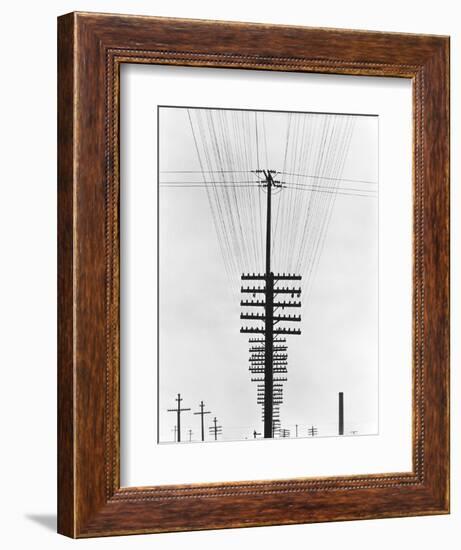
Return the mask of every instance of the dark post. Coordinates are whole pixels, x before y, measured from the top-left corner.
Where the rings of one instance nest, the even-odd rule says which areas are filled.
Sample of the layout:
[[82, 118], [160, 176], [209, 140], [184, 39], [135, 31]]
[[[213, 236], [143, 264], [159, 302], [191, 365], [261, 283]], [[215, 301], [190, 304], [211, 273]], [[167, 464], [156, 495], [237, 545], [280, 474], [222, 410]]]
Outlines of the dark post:
[[[258, 384], [257, 403], [263, 405], [264, 438], [274, 438], [274, 420], [278, 420], [278, 412], [277, 408], [282, 402], [281, 382], [287, 381], [285, 377], [274, 378], [274, 374], [287, 374], [287, 354], [279, 353], [287, 350], [286, 346], [279, 346], [287, 340], [279, 337], [288, 334], [301, 334], [301, 330], [277, 325], [281, 322], [301, 322], [301, 316], [273, 312], [280, 309], [301, 307], [300, 301], [286, 300], [283, 296], [299, 297], [301, 293], [301, 288], [294, 288], [277, 286], [280, 281], [302, 280], [300, 275], [280, 273], [274, 274], [271, 270], [271, 213], [272, 187], [282, 188], [284, 183], [273, 179], [274, 170], [258, 170], [254, 172], [265, 176], [260, 182], [267, 190], [266, 248], [265, 269], [264, 273], [254, 273], [242, 274], [241, 281], [265, 281], [264, 287], [254, 286], [241, 287], [241, 292], [245, 294], [252, 293], [254, 300], [241, 299], [241, 307], [264, 308], [264, 314], [258, 313], [241, 313], [240, 319], [255, 320], [265, 323], [263, 327], [259, 326], [241, 327], [240, 332], [252, 334], [264, 334], [264, 338], [254, 339], [250, 338], [249, 343], [262, 345], [250, 345], [250, 371], [255, 375], [264, 375], [250, 378]], [[264, 294], [264, 300], [255, 299], [257, 293]]]
[[200, 415], [201, 417], [201, 440], [204, 441], [204, 415], [206, 414], [210, 414], [210, 411], [204, 411], [204, 404], [203, 400], [202, 400], [199, 406], [200, 406], [200, 411], [192, 413], [195, 415]]
[[270, 171], [265, 172], [267, 183], [267, 208], [266, 231], [266, 287], [265, 322], [265, 357], [264, 380], [264, 438], [273, 438], [272, 428], [273, 412], [273, 318], [274, 277], [271, 271], [271, 200], [273, 179]]
[[218, 440], [217, 436], [222, 434], [222, 426], [218, 425], [217, 423], [217, 419], [218, 418], [214, 417], [213, 422], [213, 426], [211, 426], [209, 427], [210, 433], [214, 434], [214, 438], [216, 442], [217, 438]]
[[177, 418], [178, 437], [178, 442], [182, 441], [181, 440], [181, 432], [180, 415], [181, 411], [180, 406], [180, 394], [178, 394], [178, 399]]
[[316, 436], [318, 433], [318, 431], [316, 427], [312, 426], [309, 428], [308, 429], [308, 435], [312, 437]]
[[182, 399], [180, 395], [178, 392], [176, 400], [178, 404], [177, 403], [177, 408], [173, 409], [167, 409], [168, 412], [176, 412], [177, 414], [177, 441], [180, 442], [181, 440], [181, 427], [180, 420], [181, 412], [189, 411], [192, 409], [188, 408], [181, 408], [181, 403]]
[[344, 435], [344, 401], [343, 392], [339, 392], [339, 435]]
[[266, 275], [266, 306], [265, 337], [266, 341], [265, 350], [264, 387], [264, 417], [265, 421], [264, 432], [264, 438], [272, 437], [273, 402], [273, 318], [273, 293], [274, 281], [272, 272]]

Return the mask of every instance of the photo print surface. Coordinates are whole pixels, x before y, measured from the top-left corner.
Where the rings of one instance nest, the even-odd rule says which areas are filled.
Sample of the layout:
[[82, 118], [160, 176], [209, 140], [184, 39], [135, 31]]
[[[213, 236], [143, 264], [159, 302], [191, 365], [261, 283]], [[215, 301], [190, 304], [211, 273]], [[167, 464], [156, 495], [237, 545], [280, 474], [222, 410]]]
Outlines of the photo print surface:
[[158, 106], [158, 392], [158, 443], [181, 444], [245, 440], [365, 436], [379, 433], [378, 396], [379, 371], [378, 358], [378, 194], [378, 117], [371, 114], [292, 112]]

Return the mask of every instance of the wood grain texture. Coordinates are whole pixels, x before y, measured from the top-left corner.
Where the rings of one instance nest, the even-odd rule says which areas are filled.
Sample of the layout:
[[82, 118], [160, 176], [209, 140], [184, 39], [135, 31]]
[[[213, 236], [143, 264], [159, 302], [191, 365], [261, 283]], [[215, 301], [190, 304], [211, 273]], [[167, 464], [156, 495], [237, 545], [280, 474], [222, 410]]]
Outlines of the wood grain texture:
[[74, 333], [73, 316], [74, 291], [73, 286], [73, 248], [74, 244], [73, 201], [73, 182], [74, 152], [73, 143], [74, 127], [73, 120], [75, 108], [73, 101], [74, 77], [73, 67], [74, 45], [73, 23], [71, 18], [61, 18], [58, 22], [58, 169], [58, 333], [58, 461], [58, 532], [75, 535], [74, 478], [74, 447], [73, 443], [74, 429], [73, 415], [74, 411], [74, 384], [73, 375], [74, 371], [73, 350]]
[[[449, 508], [449, 262], [449, 40], [445, 37], [127, 16], [75, 13], [59, 18], [59, 118], [58, 211], [59, 225], [58, 434], [59, 458], [58, 487], [58, 532], [74, 537], [218, 528], [447, 513]], [[406, 77], [413, 80], [414, 118], [413, 441], [413, 468], [411, 472], [317, 479], [311, 478], [250, 482], [119, 488], [119, 405], [119, 67], [124, 62], [300, 72]]]

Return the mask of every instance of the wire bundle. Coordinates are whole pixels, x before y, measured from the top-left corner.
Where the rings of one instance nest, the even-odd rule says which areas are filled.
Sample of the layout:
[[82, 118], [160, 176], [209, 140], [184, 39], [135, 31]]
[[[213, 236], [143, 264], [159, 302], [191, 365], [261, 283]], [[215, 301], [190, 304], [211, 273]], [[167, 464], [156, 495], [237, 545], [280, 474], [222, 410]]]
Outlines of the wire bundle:
[[361, 199], [377, 198], [376, 183], [364, 180], [344, 180], [342, 176], [354, 129], [355, 116], [346, 115], [305, 113], [280, 113], [223, 109], [186, 109], [201, 171], [187, 170], [168, 172], [178, 178], [181, 173], [188, 177], [179, 181], [162, 181], [160, 185], [168, 187], [195, 187], [205, 189], [225, 268], [236, 294], [241, 273], [263, 273], [265, 264], [266, 193], [259, 170], [272, 169], [277, 171], [276, 178], [283, 183], [282, 189], [273, 192], [272, 215], [272, 268], [274, 272], [290, 272], [302, 275], [305, 299], [311, 288], [326, 239], [335, 201], [339, 195]]

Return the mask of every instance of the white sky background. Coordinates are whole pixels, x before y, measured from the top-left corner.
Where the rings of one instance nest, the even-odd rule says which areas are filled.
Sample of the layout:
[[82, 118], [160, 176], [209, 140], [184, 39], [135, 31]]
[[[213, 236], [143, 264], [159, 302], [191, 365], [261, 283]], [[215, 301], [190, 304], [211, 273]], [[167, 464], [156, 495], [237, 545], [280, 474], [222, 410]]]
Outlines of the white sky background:
[[[160, 344], [159, 363], [159, 438], [161, 442], [172, 441], [176, 415], [165, 410], [175, 406], [174, 398], [179, 391], [184, 399], [181, 405], [194, 409], [182, 415], [182, 438], [186, 441], [188, 429], [193, 429], [193, 439], [199, 438], [199, 416], [192, 416], [202, 398], [211, 414], [206, 416], [207, 428], [215, 414], [223, 428], [223, 439], [235, 440], [250, 437], [254, 428], [262, 433], [261, 408], [256, 402], [256, 383], [251, 383], [248, 368], [248, 335], [240, 334], [240, 295], [230, 291], [205, 187], [184, 188], [160, 187], [159, 254]], [[338, 194], [335, 199], [324, 248], [307, 303], [305, 295], [301, 295], [302, 336], [287, 336], [288, 354], [288, 382], [284, 383], [284, 401], [280, 408], [281, 425], [294, 431], [294, 424], [299, 424], [299, 434], [305, 436], [309, 425], [317, 426], [320, 436], [337, 434], [338, 408], [338, 392], [343, 390], [345, 397], [345, 433], [355, 430], [362, 434], [378, 433], [378, 200]], [[201, 170], [186, 109], [159, 108], [159, 170]], [[342, 175], [344, 179], [378, 181], [378, 117], [355, 116], [352, 136]], [[267, 149], [271, 158], [269, 168], [279, 169], [282, 162], [287, 114], [266, 114]], [[199, 175], [161, 175], [161, 181], [200, 181]], [[286, 189], [281, 193], [298, 193], [304, 198], [308, 192]], [[342, 182], [338, 187], [358, 187], [350, 182]], [[273, 204], [274, 213], [281, 195], [276, 195]], [[263, 205], [267, 196], [260, 190]]]

